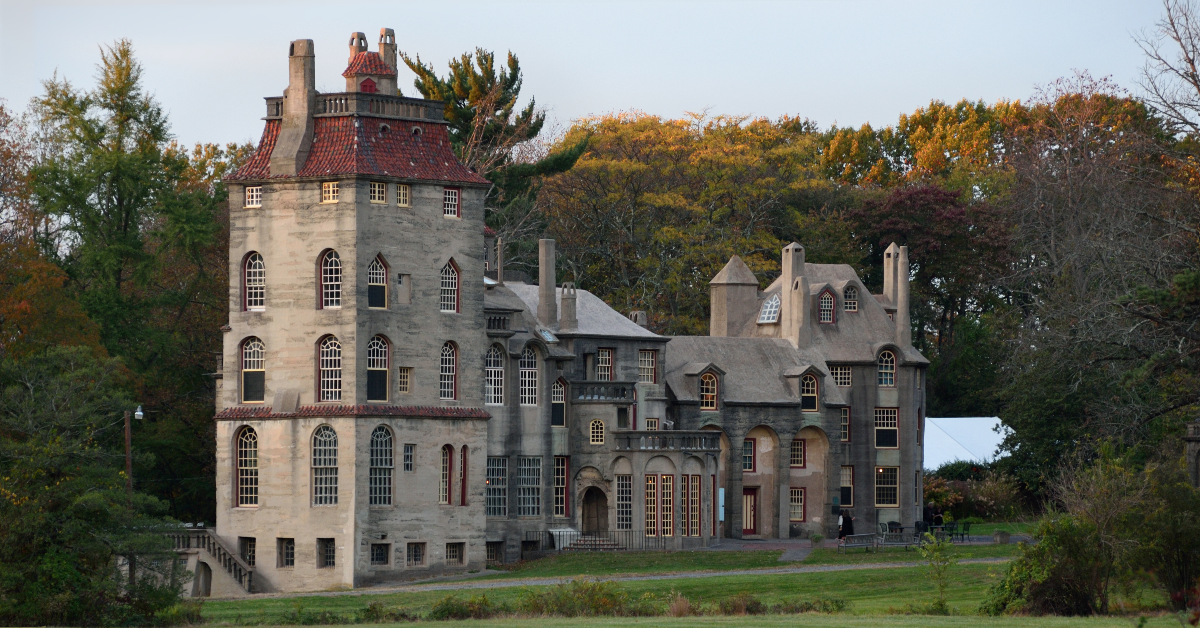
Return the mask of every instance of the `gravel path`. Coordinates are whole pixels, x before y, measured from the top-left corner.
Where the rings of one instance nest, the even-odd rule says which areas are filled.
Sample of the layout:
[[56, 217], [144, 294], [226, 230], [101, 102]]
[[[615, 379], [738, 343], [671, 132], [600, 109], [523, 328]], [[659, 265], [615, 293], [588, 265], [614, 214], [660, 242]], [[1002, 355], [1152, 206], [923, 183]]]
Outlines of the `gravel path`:
[[[298, 594], [255, 594], [253, 599], [369, 595], [373, 595], [408, 592], [477, 590], [530, 586], [554, 585], [572, 579], [568, 577], [493, 580], [473, 582], [469, 580], [390, 587], [365, 588], [346, 591], [321, 592]], [[906, 568], [920, 566], [925, 563], [910, 562], [816, 565], [742, 570], [686, 572], [662, 574], [612, 576], [582, 576], [602, 580], [609, 580], [618, 582], [671, 580], [728, 576], [797, 574], [878, 569]], [[989, 558], [962, 559], [957, 564], [996, 564], [1008, 562], [1010, 558]], [[486, 575], [484, 571], [476, 576]]]

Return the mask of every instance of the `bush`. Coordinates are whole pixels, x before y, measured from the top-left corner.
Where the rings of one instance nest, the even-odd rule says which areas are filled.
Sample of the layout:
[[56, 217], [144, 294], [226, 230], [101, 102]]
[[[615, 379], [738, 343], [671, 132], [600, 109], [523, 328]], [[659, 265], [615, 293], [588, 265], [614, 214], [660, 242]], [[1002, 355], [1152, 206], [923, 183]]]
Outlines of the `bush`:
[[367, 607], [356, 612], [355, 617], [356, 623], [379, 623], [405, 621], [417, 621], [419, 617], [412, 615], [398, 607], [390, 608], [386, 607], [382, 602], [377, 601], [369, 603]]
[[1012, 562], [1003, 578], [992, 587], [980, 608], [981, 614], [994, 615], [1022, 613], [1029, 614], [1090, 615], [1100, 611], [1099, 596], [1094, 578], [1096, 565], [1104, 563], [1097, 554], [1096, 529], [1074, 516], [1062, 514], [1044, 518], [1038, 525], [1033, 534], [1040, 541], [1035, 545], [1019, 543], [1020, 556]]
[[738, 594], [731, 598], [724, 600], [719, 603], [719, 608], [722, 614], [727, 615], [757, 615], [765, 613], [767, 609], [763, 603], [756, 597], [748, 593], [743, 592]]
[[795, 614], [812, 612], [829, 613], [839, 613], [848, 611], [852, 606], [849, 602], [840, 598], [816, 598], [812, 600], [799, 600], [792, 602], [784, 602], [771, 607], [771, 612], [778, 614]]
[[[465, 600], [460, 599], [454, 595], [449, 595], [441, 600], [431, 609], [428, 618], [434, 620], [486, 619], [509, 610], [506, 606], [494, 604], [486, 595], [478, 596], [473, 596]], [[408, 619], [407, 613], [402, 619]]]
[[926, 477], [933, 477], [948, 481], [959, 481], [982, 480], [986, 472], [991, 471], [991, 465], [968, 461], [956, 460], [943, 464], [930, 473], [926, 474]]
[[667, 610], [667, 614], [673, 617], [686, 617], [695, 613], [688, 598], [676, 592], [672, 592]]
[[1016, 481], [1012, 476], [1006, 475], [997, 470], [988, 470], [980, 480], [967, 480], [968, 499], [971, 511], [983, 517], [996, 519], [1000, 518], [1009, 519], [1017, 517], [1021, 510], [1021, 506], [1019, 489]]
[[516, 610], [521, 613], [530, 615], [572, 617], [587, 616], [650, 616], [659, 614], [654, 605], [654, 595], [647, 594], [636, 600], [631, 600], [628, 594], [612, 581], [593, 581], [581, 578], [577, 578], [568, 583], [560, 584], [542, 591], [526, 590], [519, 595]]
[[815, 533], [810, 536], [810, 541], [813, 547], [820, 547], [825, 537], [821, 533]]

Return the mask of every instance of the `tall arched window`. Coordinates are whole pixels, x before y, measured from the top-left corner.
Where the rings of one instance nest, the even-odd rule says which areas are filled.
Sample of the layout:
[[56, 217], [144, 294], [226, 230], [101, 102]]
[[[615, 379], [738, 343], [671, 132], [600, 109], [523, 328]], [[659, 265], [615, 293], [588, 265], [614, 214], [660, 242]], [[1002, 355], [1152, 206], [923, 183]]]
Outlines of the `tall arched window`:
[[809, 374], [803, 376], [801, 380], [801, 407], [802, 411], [816, 411], [818, 408], [818, 382], [815, 376]]
[[387, 269], [380, 256], [375, 258], [368, 266], [367, 271], [368, 299], [368, 308], [387, 308]]
[[441, 451], [441, 462], [439, 488], [439, 504], [451, 504], [451, 495], [450, 490], [452, 479], [453, 455], [453, 448], [449, 445], [445, 445]]
[[367, 401], [386, 402], [389, 398], [389, 344], [384, 337], [376, 335], [369, 342], [367, 346]]
[[456, 399], [457, 387], [457, 353], [456, 349], [452, 343], [447, 342], [443, 346], [440, 356], [439, 389], [439, 397], [442, 399]]
[[458, 271], [451, 260], [442, 269], [440, 273], [440, 294], [439, 301], [440, 311], [445, 312], [459, 312], [459, 280]]
[[467, 494], [468, 494], [467, 486], [469, 475], [469, 451], [468, 446], [464, 445], [461, 449], [460, 462], [460, 493], [459, 506], [468, 506]]
[[844, 311], [849, 312], [854, 312], [858, 311], [858, 291], [856, 287], [851, 285], [846, 287], [844, 291], [844, 298], [843, 302], [844, 306]]
[[895, 385], [896, 357], [891, 351], [884, 351], [879, 354], [878, 363], [878, 386], [891, 387]]
[[320, 263], [321, 297], [321, 308], [340, 308], [342, 293], [342, 264], [337, 251], [329, 250], [323, 256]]
[[485, 384], [484, 395], [486, 404], [495, 405], [503, 405], [504, 377], [504, 353], [500, 347], [493, 345], [485, 356]]
[[265, 399], [265, 345], [259, 338], [251, 337], [243, 342], [241, 354], [241, 370], [242, 380], [241, 385], [242, 403], [262, 403]]
[[834, 296], [828, 291], [823, 291], [819, 298], [818, 311], [820, 323], [834, 323]]
[[777, 293], [770, 296], [764, 303], [761, 309], [758, 323], [777, 323], [779, 314], [781, 302], [780, 295]]
[[552, 389], [552, 406], [551, 425], [557, 427], [565, 427], [565, 410], [566, 406], [565, 399], [565, 386], [560, 380], [553, 382]]
[[319, 352], [319, 397], [320, 401], [341, 401], [342, 371], [342, 346], [336, 337], [330, 336], [321, 341]]
[[329, 425], [322, 425], [314, 432], [312, 442], [313, 500], [313, 505], [336, 505], [338, 501], [337, 435]]
[[593, 419], [589, 425], [589, 440], [590, 444], [604, 444], [605, 438], [604, 422], [599, 419]]
[[519, 362], [520, 404], [526, 406], [536, 406], [538, 402], [537, 388], [538, 384], [538, 376], [537, 355], [532, 347], [527, 346], [521, 354]]
[[714, 410], [718, 409], [717, 402], [718, 385], [716, 376], [711, 373], [706, 373], [701, 376], [699, 389], [700, 397], [700, 410]]
[[258, 506], [259, 480], [258, 455], [258, 441], [256, 433], [252, 428], [244, 427], [239, 433], [237, 439], [237, 505], [241, 507]]
[[391, 432], [387, 427], [379, 426], [372, 431], [370, 442], [369, 495], [369, 505], [378, 506], [390, 506], [393, 502], [392, 492], [394, 460], [393, 455], [393, 437]]
[[265, 309], [265, 263], [261, 254], [254, 252], [247, 256], [244, 269], [244, 309], [251, 311], [261, 311]]

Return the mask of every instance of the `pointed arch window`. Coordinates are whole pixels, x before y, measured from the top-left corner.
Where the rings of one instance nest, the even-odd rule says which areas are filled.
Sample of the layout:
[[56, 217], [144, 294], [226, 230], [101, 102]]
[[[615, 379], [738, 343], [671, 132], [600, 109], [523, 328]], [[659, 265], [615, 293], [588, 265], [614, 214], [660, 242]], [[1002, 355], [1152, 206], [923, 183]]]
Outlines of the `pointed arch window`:
[[321, 425], [314, 433], [312, 441], [313, 501], [313, 505], [336, 505], [338, 501], [338, 475], [337, 456], [338, 440], [335, 432], [329, 425]]
[[500, 347], [493, 345], [485, 356], [485, 403], [491, 405], [500, 405], [504, 403], [503, 397], [504, 385], [504, 354]]
[[388, 274], [386, 266], [380, 257], [376, 257], [368, 266], [367, 271], [368, 297], [368, 308], [386, 309], [388, 304], [387, 291], [387, 278]]
[[389, 398], [389, 359], [390, 349], [389, 344], [384, 336], [376, 335], [369, 342], [367, 348], [367, 401], [386, 402]]
[[847, 312], [858, 312], [858, 289], [854, 286], [847, 286], [844, 291], [843, 298], [843, 309]]
[[457, 398], [457, 353], [456, 349], [452, 343], [447, 342], [443, 346], [440, 357], [439, 382], [439, 397], [442, 399], [452, 400]]
[[241, 385], [242, 403], [262, 403], [265, 399], [265, 344], [256, 337], [251, 337], [243, 342], [241, 353], [241, 372], [242, 380]]
[[566, 406], [565, 397], [565, 386], [560, 380], [553, 383], [552, 390], [552, 404], [551, 427], [565, 427], [565, 410]]
[[520, 404], [524, 406], [536, 406], [538, 402], [537, 388], [538, 384], [538, 369], [536, 352], [532, 347], [526, 346], [520, 357], [519, 366]]
[[834, 310], [835, 300], [831, 292], [827, 291], [823, 291], [819, 298], [818, 307], [818, 319], [820, 323], [834, 323]]
[[440, 292], [439, 301], [440, 311], [450, 313], [454, 313], [459, 311], [459, 273], [453, 262], [449, 262], [441, 269], [440, 276]]
[[393, 502], [392, 491], [394, 462], [393, 451], [393, 437], [391, 432], [386, 426], [378, 426], [373, 430], [370, 441], [369, 498], [369, 505], [376, 506], [390, 506]]
[[321, 341], [319, 352], [319, 397], [320, 401], [341, 401], [342, 373], [342, 346], [336, 337], [330, 336]]
[[238, 433], [237, 444], [237, 506], [242, 507], [257, 506], [259, 490], [258, 441], [256, 433], [252, 428], [245, 427]]
[[263, 311], [265, 307], [265, 262], [263, 256], [255, 251], [246, 257], [244, 269], [244, 308], [249, 311]]
[[802, 411], [814, 411], [818, 410], [818, 384], [817, 379], [814, 375], [808, 374], [801, 377], [801, 407]]
[[718, 384], [716, 376], [711, 373], [706, 373], [701, 376], [699, 389], [700, 405], [700, 410], [717, 410], [717, 404]]
[[321, 308], [340, 308], [342, 297], [342, 263], [337, 251], [329, 250], [322, 256], [320, 264], [320, 276]]
[[895, 387], [896, 360], [895, 355], [890, 351], [884, 351], [879, 354], [878, 361], [878, 370], [877, 385], [884, 387]]
[[762, 306], [758, 320], [758, 324], [777, 323], [779, 315], [781, 302], [780, 295], [777, 293], [772, 295], [766, 300]]

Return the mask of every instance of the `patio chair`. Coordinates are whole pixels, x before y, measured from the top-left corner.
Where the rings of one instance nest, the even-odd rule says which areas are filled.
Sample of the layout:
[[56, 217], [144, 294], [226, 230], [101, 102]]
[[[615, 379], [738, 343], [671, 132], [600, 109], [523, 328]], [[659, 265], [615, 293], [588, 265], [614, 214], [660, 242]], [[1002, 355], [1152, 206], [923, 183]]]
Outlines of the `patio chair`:
[[955, 537], [958, 533], [958, 526], [957, 522], [949, 522], [944, 525], [944, 531], [948, 538], [953, 542]]
[[960, 540], [965, 543], [969, 541], [970, 529], [972, 524], [969, 522], [963, 522], [961, 529], [958, 533]]
[[901, 527], [899, 522], [892, 521], [887, 523], [887, 531], [892, 533], [899, 532]]
[[914, 524], [914, 532], [913, 536], [915, 541], [921, 541], [923, 538], [925, 533], [929, 531], [929, 526], [928, 522], [922, 521], [916, 521]]

